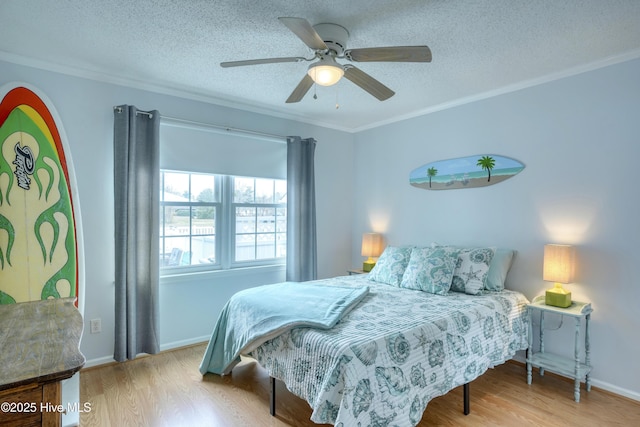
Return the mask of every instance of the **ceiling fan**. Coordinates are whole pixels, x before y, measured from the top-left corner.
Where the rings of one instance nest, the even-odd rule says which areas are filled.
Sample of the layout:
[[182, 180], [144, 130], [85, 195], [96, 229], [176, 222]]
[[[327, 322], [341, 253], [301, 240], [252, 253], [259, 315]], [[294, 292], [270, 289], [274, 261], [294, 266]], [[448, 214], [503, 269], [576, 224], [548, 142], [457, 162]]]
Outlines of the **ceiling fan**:
[[223, 68], [231, 67], [274, 63], [316, 61], [309, 65], [307, 73], [290, 95], [286, 103], [300, 102], [314, 83], [325, 86], [330, 86], [338, 82], [343, 76], [381, 101], [388, 99], [396, 93], [371, 76], [350, 64], [340, 64], [335, 59], [344, 59], [354, 62], [431, 62], [432, 56], [428, 46], [409, 46], [381, 47], [354, 49], [346, 49], [346, 45], [349, 35], [348, 31], [340, 25], [328, 23], [312, 26], [305, 18], [287, 17], [278, 17], [280, 21], [314, 51], [314, 56], [310, 58], [300, 57], [283, 57], [225, 62], [219, 63]]

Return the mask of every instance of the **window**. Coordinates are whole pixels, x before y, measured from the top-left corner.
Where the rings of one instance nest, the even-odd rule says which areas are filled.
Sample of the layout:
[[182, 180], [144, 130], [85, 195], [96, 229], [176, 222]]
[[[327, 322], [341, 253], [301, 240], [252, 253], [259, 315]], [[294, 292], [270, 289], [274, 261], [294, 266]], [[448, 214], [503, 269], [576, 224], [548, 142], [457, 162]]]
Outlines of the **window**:
[[161, 170], [160, 219], [160, 266], [165, 272], [172, 271], [225, 269], [285, 262], [286, 252], [286, 181], [282, 180]]
[[220, 185], [220, 177], [215, 175], [189, 173], [168, 171], [161, 171], [160, 218], [160, 267], [174, 267], [205, 264], [220, 265], [216, 248], [216, 232], [220, 229], [219, 218], [221, 210]]
[[233, 177], [233, 188], [234, 242], [234, 257], [236, 262], [261, 260], [278, 258], [283, 259], [286, 255], [286, 181], [267, 179]]

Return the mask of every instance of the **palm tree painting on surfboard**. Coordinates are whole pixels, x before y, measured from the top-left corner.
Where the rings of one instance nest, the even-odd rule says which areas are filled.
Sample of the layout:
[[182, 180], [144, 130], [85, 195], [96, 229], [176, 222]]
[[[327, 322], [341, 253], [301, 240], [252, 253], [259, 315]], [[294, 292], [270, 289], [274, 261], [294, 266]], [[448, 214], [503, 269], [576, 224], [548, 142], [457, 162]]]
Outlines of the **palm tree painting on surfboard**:
[[410, 184], [416, 187], [431, 190], [440, 190], [482, 187], [495, 184], [506, 180], [520, 173], [526, 167], [521, 162], [508, 157], [492, 154], [478, 155], [432, 162], [414, 169], [410, 174]]

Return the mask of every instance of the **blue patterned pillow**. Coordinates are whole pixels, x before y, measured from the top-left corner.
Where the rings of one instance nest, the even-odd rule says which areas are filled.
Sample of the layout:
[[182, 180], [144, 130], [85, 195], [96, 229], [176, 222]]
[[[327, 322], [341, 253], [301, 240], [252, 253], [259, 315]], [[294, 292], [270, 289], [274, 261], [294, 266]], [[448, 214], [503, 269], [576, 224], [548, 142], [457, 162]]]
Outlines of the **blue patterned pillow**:
[[387, 246], [379, 258], [376, 264], [369, 274], [368, 278], [374, 281], [387, 284], [394, 286], [399, 287], [404, 273], [408, 263], [412, 249], [411, 247], [399, 247]]
[[491, 262], [495, 252], [495, 248], [467, 248], [460, 250], [456, 264], [451, 287], [451, 291], [462, 292], [472, 295], [478, 295], [484, 290]]
[[458, 256], [459, 250], [451, 247], [436, 247], [432, 248], [414, 248], [400, 286], [403, 288], [419, 290], [440, 295], [447, 295], [451, 285], [453, 274]]

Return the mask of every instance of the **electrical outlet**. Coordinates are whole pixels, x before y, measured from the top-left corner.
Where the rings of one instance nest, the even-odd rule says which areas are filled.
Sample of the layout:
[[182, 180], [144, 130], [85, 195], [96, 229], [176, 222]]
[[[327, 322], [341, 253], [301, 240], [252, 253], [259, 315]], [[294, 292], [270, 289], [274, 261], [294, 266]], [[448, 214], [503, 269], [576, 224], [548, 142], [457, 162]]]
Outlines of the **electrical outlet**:
[[95, 319], [90, 320], [90, 333], [93, 334], [101, 333], [101, 319], [99, 318]]

